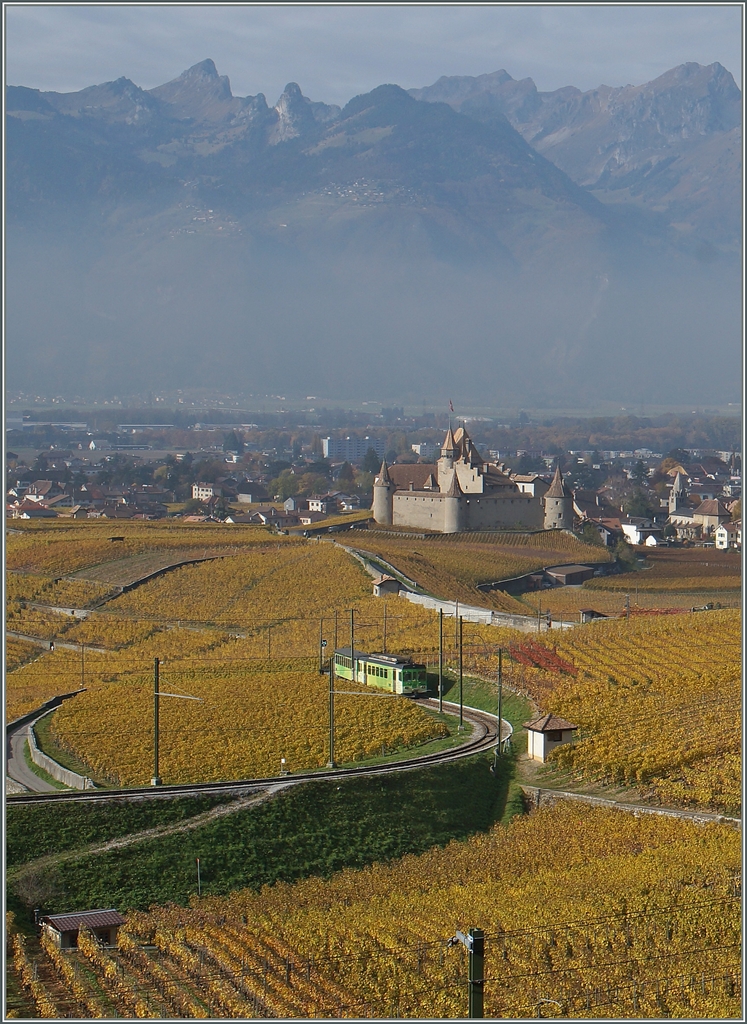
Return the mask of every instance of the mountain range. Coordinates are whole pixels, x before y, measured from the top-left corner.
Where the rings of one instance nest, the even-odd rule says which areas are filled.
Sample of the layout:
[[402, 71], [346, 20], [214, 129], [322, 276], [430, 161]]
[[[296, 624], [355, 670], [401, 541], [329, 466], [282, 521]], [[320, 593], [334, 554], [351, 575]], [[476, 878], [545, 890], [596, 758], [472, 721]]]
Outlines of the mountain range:
[[703, 367], [702, 338], [708, 335], [710, 354], [729, 361], [739, 350], [740, 91], [722, 66], [682, 65], [645, 86], [539, 92], [531, 79], [516, 81], [504, 71], [475, 78], [446, 78], [418, 91], [385, 84], [341, 107], [308, 100], [293, 82], [272, 107], [263, 95], [237, 97], [209, 59], [162, 86], [145, 91], [126, 78], [66, 94], [10, 86], [6, 94], [7, 365], [13, 387], [77, 393], [203, 384], [257, 394], [275, 390], [398, 398], [453, 394], [501, 403], [505, 393], [540, 404], [582, 404], [592, 397], [666, 402], [727, 400], [735, 386], [711, 360]]

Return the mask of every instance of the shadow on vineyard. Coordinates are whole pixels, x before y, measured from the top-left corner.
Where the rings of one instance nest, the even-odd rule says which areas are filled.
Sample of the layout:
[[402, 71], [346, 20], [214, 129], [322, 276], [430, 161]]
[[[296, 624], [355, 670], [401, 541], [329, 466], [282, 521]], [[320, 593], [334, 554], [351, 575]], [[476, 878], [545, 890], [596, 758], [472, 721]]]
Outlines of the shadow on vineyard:
[[[72, 906], [96, 905], [143, 909], [155, 902], [186, 903], [196, 890], [195, 858], [200, 857], [202, 893], [224, 894], [241, 887], [257, 888], [280, 880], [291, 881], [313, 875], [328, 877], [339, 869], [395, 859], [482, 832], [522, 811], [520, 793], [512, 787], [513, 758], [509, 757], [491, 773], [492, 758], [483, 755], [448, 765], [392, 776], [307, 784], [293, 789], [256, 808], [238, 812], [191, 831], [139, 842], [129, 847], [91, 856], [81, 849], [81, 856], [12, 872], [9, 881], [9, 904], [20, 920], [41, 903], [47, 912], [62, 911]], [[88, 843], [123, 834], [119, 824], [126, 819], [130, 832], [185, 815], [169, 800], [146, 807], [54, 807], [8, 809], [9, 863], [19, 866], [33, 854], [61, 848], [50, 840], [60, 830], [63, 847], [73, 846], [76, 834]]]

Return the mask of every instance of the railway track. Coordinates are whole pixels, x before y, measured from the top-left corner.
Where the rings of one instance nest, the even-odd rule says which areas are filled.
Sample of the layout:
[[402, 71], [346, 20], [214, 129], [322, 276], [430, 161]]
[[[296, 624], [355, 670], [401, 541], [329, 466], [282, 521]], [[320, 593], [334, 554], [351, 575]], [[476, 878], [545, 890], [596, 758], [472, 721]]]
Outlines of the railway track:
[[[231, 795], [240, 796], [270, 788], [287, 787], [320, 780], [337, 780], [370, 775], [382, 775], [446, 763], [492, 749], [497, 743], [497, 715], [464, 706], [463, 719], [472, 725], [472, 733], [464, 743], [442, 751], [383, 764], [300, 773], [285, 776], [224, 782], [172, 785], [118, 789], [15, 794], [6, 794], [6, 805], [11, 806], [57, 802], [122, 802], [140, 799], [165, 799], [177, 797], [204, 795]], [[444, 702], [444, 713], [458, 715], [458, 706]], [[419, 702], [433, 709], [438, 709], [438, 699], [430, 698]], [[502, 730], [503, 739], [510, 735], [510, 727], [504, 719]]]

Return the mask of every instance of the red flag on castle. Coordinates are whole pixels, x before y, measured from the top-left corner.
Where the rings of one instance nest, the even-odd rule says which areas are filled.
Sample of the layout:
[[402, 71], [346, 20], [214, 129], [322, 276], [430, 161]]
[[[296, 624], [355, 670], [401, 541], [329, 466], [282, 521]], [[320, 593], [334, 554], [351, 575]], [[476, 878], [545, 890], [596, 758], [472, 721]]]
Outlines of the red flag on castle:
[[451, 398], [449, 401], [449, 409], [451, 413], [455, 412]]

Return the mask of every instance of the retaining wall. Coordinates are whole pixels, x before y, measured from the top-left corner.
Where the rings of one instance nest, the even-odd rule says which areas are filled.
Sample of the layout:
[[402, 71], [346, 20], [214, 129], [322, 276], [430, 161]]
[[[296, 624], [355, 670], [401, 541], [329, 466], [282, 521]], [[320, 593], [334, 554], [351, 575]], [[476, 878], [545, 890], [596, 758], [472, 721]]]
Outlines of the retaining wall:
[[568, 800], [584, 803], [588, 805], [626, 811], [635, 815], [646, 814], [673, 817], [703, 823], [713, 823], [728, 824], [734, 827], [741, 827], [741, 820], [713, 813], [681, 810], [636, 804], [629, 804], [584, 794], [526, 786], [521, 786], [525, 801], [530, 809], [549, 806], [559, 801]]
[[[93, 789], [95, 785], [92, 780], [63, 767], [39, 749], [32, 723], [28, 729], [28, 741], [30, 754], [32, 761], [58, 781], [71, 788], [80, 790]], [[55, 709], [53, 708], [38, 717], [43, 717]]]

